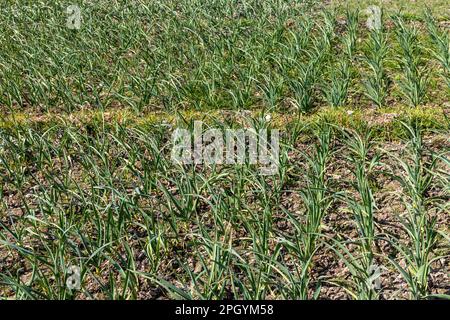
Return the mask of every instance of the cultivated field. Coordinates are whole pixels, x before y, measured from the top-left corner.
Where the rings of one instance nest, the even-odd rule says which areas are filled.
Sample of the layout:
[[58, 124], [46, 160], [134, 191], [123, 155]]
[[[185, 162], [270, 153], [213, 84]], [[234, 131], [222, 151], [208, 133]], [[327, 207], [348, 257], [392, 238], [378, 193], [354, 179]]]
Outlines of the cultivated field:
[[[0, 8], [0, 299], [413, 299], [450, 298], [450, 51], [449, 44], [450, 8], [447, 1], [429, 1], [173, 0], [107, 0], [87, 1], [2, 0]], [[263, 130], [280, 133], [276, 171], [262, 175], [260, 164], [246, 160], [239, 164], [215, 162], [181, 163], [173, 160], [174, 132], [181, 129], [194, 137], [200, 120], [204, 130]], [[250, 138], [240, 142], [250, 149]]]

